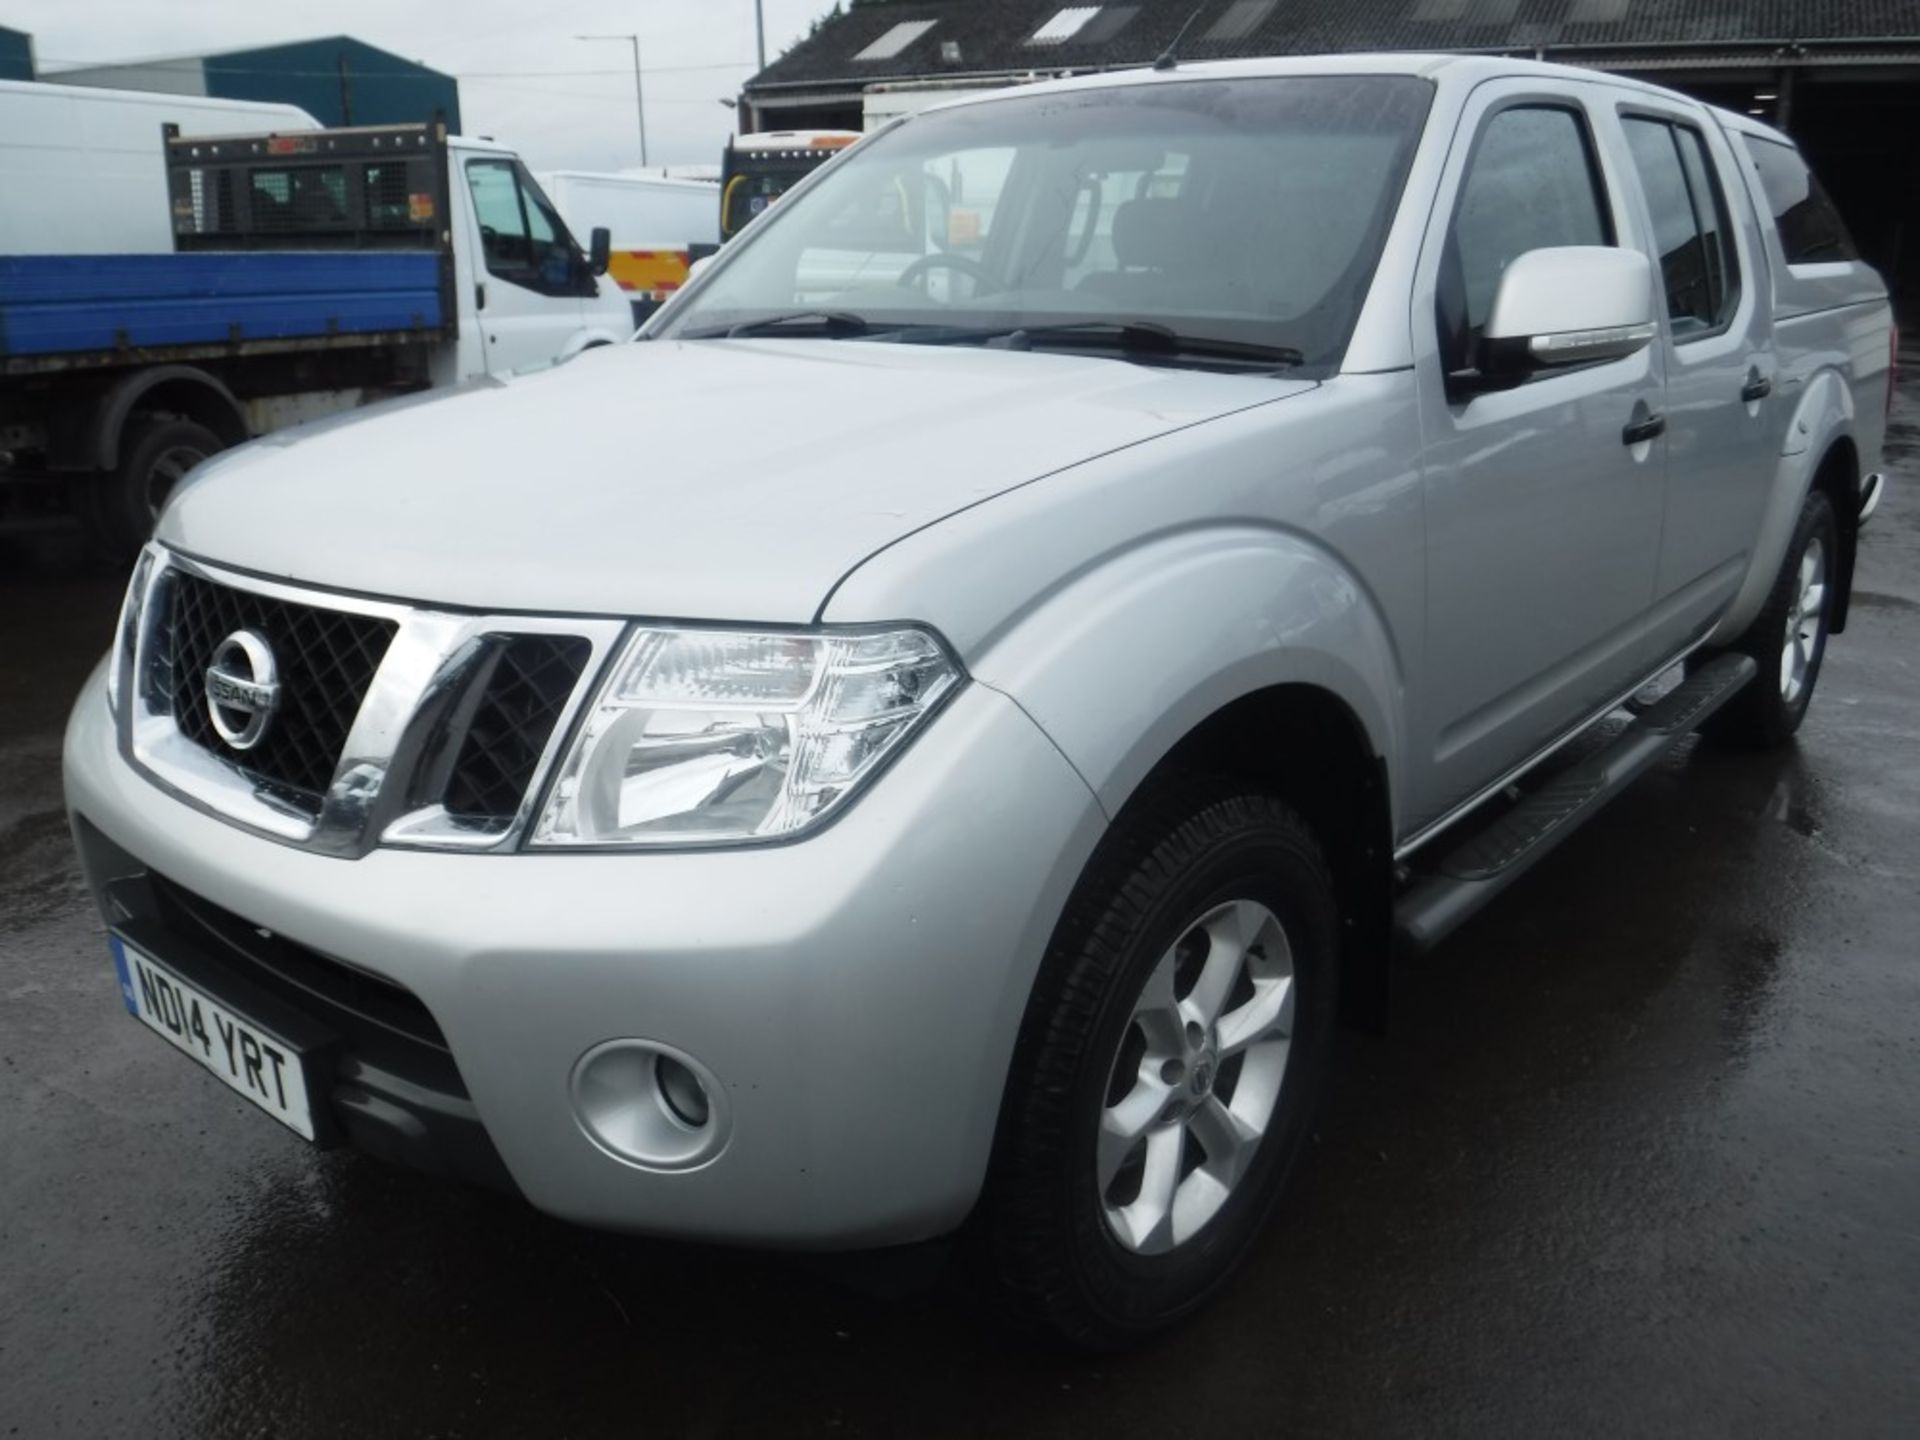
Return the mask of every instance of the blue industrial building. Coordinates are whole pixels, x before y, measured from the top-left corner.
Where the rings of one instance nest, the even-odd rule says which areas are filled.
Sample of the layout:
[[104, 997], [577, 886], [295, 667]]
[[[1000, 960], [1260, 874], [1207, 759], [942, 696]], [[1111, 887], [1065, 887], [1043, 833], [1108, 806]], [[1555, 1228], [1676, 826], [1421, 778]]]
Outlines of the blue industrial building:
[[0, 26], [0, 80], [28, 81], [35, 78], [31, 38], [27, 34]]
[[[453, 132], [460, 132], [458, 84], [455, 78], [351, 37], [335, 36], [201, 55], [169, 57], [61, 70], [39, 78], [64, 83], [297, 105], [328, 126], [426, 122], [443, 113]], [[0, 49], [0, 67], [4, 67], [4, 49]]]

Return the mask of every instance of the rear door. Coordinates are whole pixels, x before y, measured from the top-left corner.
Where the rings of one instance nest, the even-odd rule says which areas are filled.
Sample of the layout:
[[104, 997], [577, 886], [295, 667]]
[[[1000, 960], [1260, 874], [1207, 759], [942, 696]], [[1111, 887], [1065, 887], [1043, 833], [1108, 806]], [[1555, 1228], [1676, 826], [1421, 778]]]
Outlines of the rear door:
[[1661, 327], [1667, 401], [1667, 494], [1650, 639], [1672, 652], [1702, 636], [1742, 582], [1773, 474], [1782, 404], [1760, 253], [1760, 236], [1725, 137], [1717, 126], [1687, 107], [1634, 95], [1615, 111], [1636, 180], [1636, 200], [1660, 270], [1664, 299]]
[[1665, 439], [1657, 434], [1629, 443], [1630, 427], [1657, 418], [1663, 407], [1661, 353], [1653, 346], [1627, 358], [1539, 376], [1511, 389], [1475, 393], [1450, 383], [1448, 374], [1467, 370], [1505, 267], [1528, 250], [1554, 246], [1636, 244], [1638, 221], [1626, 205], [1617, 154], [1598, 143], [1586, 96], [1608, 94], [1601, 86], [1543, 87], [1538, 81], [1515, 79], [1481, 85], [1467, 105], [1448, 160], [1447, 179], [1422, 253], [1413, 321], [1424, 430], [1428, 549], [1428, 667], [1412, 721], [1427, 763], [1410, 778], [1410, 801], [1421, 820], [1432, 821], [1525, 760], [1641, 678], [1646, 659], [1642, 635], [1653, 592], [1663, 503]]

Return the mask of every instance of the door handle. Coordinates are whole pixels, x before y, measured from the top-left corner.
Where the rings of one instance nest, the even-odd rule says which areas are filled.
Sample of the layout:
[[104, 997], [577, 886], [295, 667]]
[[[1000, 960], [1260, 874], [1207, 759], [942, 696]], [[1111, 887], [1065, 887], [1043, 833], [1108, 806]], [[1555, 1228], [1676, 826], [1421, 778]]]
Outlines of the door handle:
[[1740, 398], [1743, 403], [1753, 403], [1765, 398], [1771, 393], [1772, 385], [1771, 380], [1755, 372], [1750, 373], [1740, 392]]
[[1630, 446], [1649, 441], [1663, 434], [1666, 427], [1666, 417], [1661, 414], [1646, 414], [1630, 422], [1622, 432], [1623, 443]]

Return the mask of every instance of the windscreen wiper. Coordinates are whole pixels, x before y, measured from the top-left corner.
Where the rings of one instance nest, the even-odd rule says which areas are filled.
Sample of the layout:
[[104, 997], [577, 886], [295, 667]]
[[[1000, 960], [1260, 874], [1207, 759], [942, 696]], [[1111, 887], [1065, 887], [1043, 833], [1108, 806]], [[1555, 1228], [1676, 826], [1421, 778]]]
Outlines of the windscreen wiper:
[[850, 311], [814, 309], [772, 315], [726, 325], [717, 325], [684, 331], [681, 339], [736, 338], [766, 334], [788, 329], [802, 330], [809, 329], [833, 338], [866, 335], [874, 328], [864, 317]]
[[1295, 348], [1273, 344], [1185, 334], [1162, 323], [1147, 320], [1093, 321], [973, 329], [932, 330], [911, 338], [918, 343], [986, 343], [999, 348], [1025, 350], [1060, 345], [1071, 347], [1107, 349], [1133, 355], [1222, 360], [1273, 369], [1293, 367], [1304, 363], [1305, 355]]

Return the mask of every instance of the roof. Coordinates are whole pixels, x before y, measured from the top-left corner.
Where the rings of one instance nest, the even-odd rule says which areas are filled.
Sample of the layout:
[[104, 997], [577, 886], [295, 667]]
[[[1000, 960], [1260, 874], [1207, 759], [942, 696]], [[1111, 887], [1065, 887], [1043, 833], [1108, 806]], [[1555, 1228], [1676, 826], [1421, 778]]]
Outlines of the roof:
[[941, 109], [997, 103], [1011, 94], [1027, 96], [1180, 83], [1196, 80], [1234, 80], [1272, 77], [1382, 75], [1416, 76], [1446, 84], [1471, 86], [1490, 79], [1532, 76], [1555, 80], [1599, 83], [1635, 91], [1672, 94], [1638, 77], [1518, 57], [1447, 52], [1342, 52], [1299, 56], [1258, 56], [1216, 60], [1182, 61], [1177, 68], [1161, 70], [1148, 66], [1116, 68], [1043, 78], [1013, 89], [998, 86], [965, 88], [933, 108]]
[[220, 62], [305, 49], [349, 47], [358, 51], [376, 54], [407, 68], [434, 74], [441, 73], [419, 62], [348, 35], [336, 34], [265, 43], [219, 50], [182, 52], [89, 62], [82, 66], [70, 66], [65, 68], [90, 71], [97, 70], [139, 69], [175, 66], [183, 67], [212, 61], [217, 70]]
[[[848, 12], [830, 19], [750, 81], [748, 91], [792, 85], [857, 84], [945, 75], [1018, 73], [1146, 64], [1161, 53], [1192, 16], [1179, 54], [1192, 60], [1362, 50], [1602, 51], [1644, 47], [1681, 53], [1699, 47], [1772, 50], [1788, 43], [1844, 43], [1854, 50], [1920, 37], [1920, 0], [1118, 0], [1104, 5], [1065, 0], [855, 0]], [[1042, 28], [1066, 38], [1031, 44]]]

